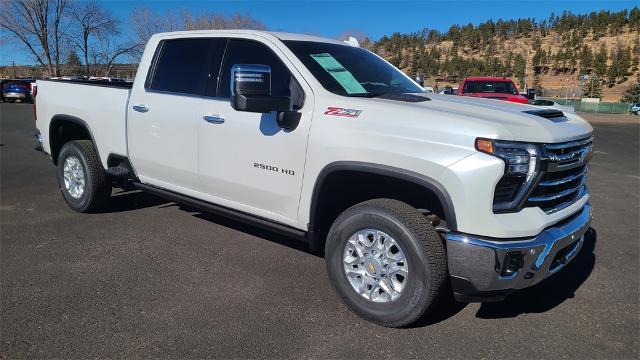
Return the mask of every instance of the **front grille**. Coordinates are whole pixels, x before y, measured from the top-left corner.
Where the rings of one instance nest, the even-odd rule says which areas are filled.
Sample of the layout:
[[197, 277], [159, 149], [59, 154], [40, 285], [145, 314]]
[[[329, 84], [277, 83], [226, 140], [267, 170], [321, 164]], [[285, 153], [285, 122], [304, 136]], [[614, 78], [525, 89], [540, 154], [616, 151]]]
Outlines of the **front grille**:
[[536, 206], [548, 213], [556, 212], [570, 205], [583, 196], [586, 191], [586, 182], [588, 167], [588, 162], [591, 156], [593, 137], [570, 142], [555, 144], [548, 144], [544, 146], [542, 175], [527, 200], [526, 206]]

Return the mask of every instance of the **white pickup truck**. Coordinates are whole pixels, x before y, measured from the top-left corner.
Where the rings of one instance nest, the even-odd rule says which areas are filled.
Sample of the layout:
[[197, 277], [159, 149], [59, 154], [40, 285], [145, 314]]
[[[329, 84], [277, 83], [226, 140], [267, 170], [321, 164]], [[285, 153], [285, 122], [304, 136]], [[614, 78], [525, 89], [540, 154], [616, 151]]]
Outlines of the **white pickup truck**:
[[441, 296], [453, 293], [458, 301], [497, 301], [509, 293], [537, 283], [562, 268], [579, 251], [592, 217], [585, 180], [592, 149], [592, 127], [575, 114], [499, 101], [427, 93], [410, 78], [378, 56], [353, 44], [312, 36], [270, 32], [233, 30], [175, 32], [154, 35], [147, 45], [133, 84], [72, 81], [38, 81], [36, 104], [38, 138], [42, 149], [55, 163], [62, 196], [71, 208], [80, 212], [97, 211], [107, 206], [114, 180], [130, 181], [141, 190], [306, 240], [312, 249], [325, 255], [328, 274], [337, 293], [355, 313], [378, 324], [395, 327], [409, 325], [430, 310]]

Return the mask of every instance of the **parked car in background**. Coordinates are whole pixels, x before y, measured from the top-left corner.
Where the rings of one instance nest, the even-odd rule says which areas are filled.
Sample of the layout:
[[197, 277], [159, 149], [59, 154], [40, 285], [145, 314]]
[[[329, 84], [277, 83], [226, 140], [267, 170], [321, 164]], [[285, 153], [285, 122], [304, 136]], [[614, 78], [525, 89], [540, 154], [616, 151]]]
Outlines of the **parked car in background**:
[[447, 86], [438, 92], [438, 94], [445, 95], [454, 95], [457, 93], [458, 87], [453, 87]]
[[426, 93], [435, 93], [434, 89], [432, 88], [434, 87], [429, 86], [425, 86], [422, 88], [424, 88]]
[[125, 83], [127, 81], [124, 79], [108, 77], [91, 77], [87, 80], [92, 81], [113, 82]]
[[13, 102], [17, 101], [24, 102], [32, 102], [31, 89], [31, 79], [16, 79], [3, 82], [2, 87], [2, 102]]
[[559, 110], [565, 112], [575, 112], [575, 110], [574, 106], [569, 106], [560, 104], [557, 102], [552, 100], [544, 99], [538, 99], [534, 100], [531, 100], [530, 103], [532, 105]]
[[640, 115], [640, 103], [637, 103], [632, 105], [630, 110], [632, 114], [639, 115]]
[[526, 104], [530, 101], [527, 97], [520, 95], [514, 82], [510, 78], [496, 77], [473, 77], [471, 78], [465, 78], [460, 85], [457, 91], [457, 95], [466, 96], [479, 97], [491, 99], [495, 99], [519, 103]]

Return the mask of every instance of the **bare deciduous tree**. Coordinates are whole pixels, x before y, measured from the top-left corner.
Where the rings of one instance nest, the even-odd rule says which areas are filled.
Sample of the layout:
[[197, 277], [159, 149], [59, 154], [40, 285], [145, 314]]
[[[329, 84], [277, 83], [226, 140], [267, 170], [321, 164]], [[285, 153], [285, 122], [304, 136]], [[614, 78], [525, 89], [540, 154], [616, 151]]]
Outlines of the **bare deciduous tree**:
[[117, 60], [124, 55], [132, 55], [140, 46], [136, 43], [115, 43], [112, 38], [103, 38], [97, 50], [95, 57], [97, 64], [103, 65], [102, 76], [110, 76], [112, 70]]
[[88, 2], [76, 3], [71, 7], [71, 14], [75, 26], [73, 39], [79, 49], [80, 49], [84, 59], [85, 74], [90, 77], [90, 63], [89, 58], [91, 41], [100, 38], [119, 36], [118, 21], [111, 13], [107, 11], [95, 0], [89, 0]]
[[189, 10], [174, 11], [170, 11], [162, 15], [144, 7], [142, 8], [134, 8], [131, 15], [131, 25], [135, 34], [135, 40], [139, 45], [140, 53], [146, 43], [153, 34], [161, 32], [173, 31], [192, 30], [229, 29], [265, 29], [264, 24], [250, 15], [237, 13], [230, 16], [226, 16], [222, 14], [209, 12], [200, 14], [195, 17]]
[[67, 25], [65, 16], [68, 6], [68, 0], [3, 0], [0, 4], [0, 29], [16, 37], [33, 55], [36, 61], [47, 69], [50, 76], [60, 76], [60, 67], [61, 49]]

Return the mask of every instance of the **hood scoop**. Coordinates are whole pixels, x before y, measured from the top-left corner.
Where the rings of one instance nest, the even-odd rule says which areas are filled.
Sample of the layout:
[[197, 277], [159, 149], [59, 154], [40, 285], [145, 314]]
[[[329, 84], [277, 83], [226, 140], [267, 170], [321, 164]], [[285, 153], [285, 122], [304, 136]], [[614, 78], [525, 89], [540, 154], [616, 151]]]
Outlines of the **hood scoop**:
[[543, 109], [539, 110], [536, 110], [524, 111], [524, 113], [542, 117], [550, 120], [561, 121], [566, 119], [566, 118], [563, 112], [558, 110], [552, 109]]

